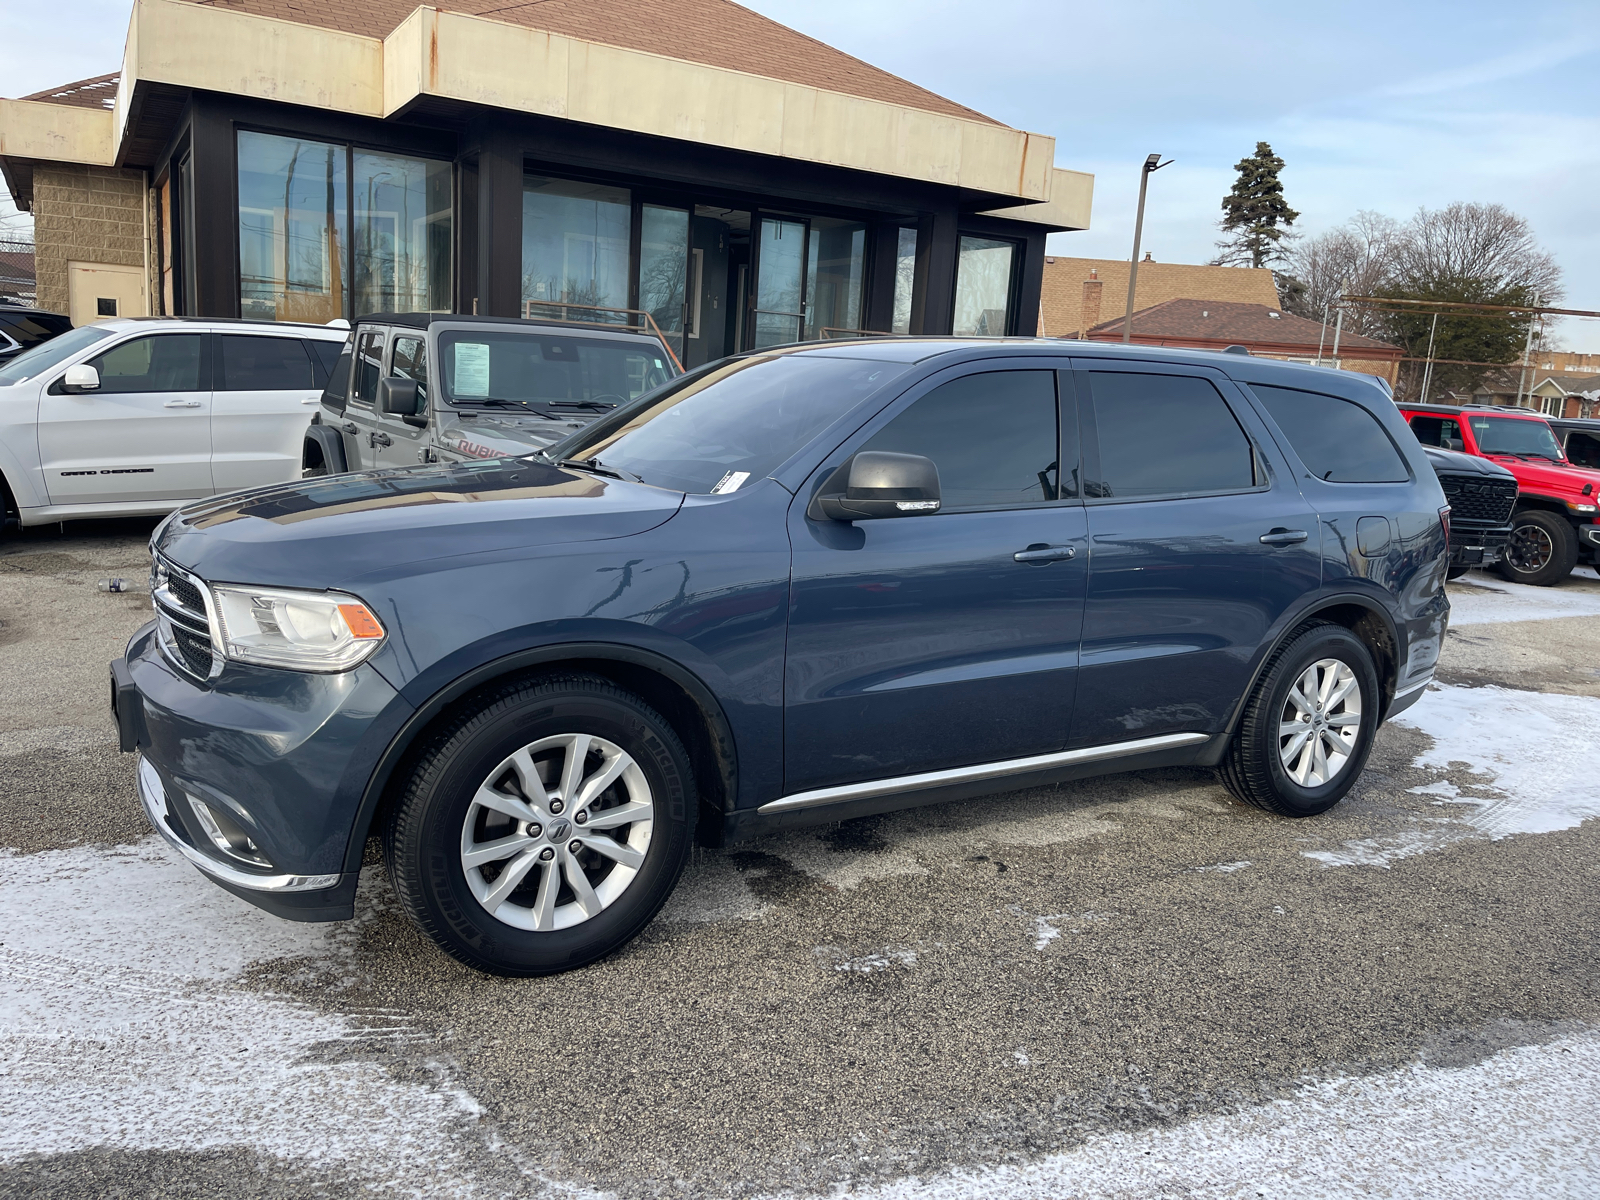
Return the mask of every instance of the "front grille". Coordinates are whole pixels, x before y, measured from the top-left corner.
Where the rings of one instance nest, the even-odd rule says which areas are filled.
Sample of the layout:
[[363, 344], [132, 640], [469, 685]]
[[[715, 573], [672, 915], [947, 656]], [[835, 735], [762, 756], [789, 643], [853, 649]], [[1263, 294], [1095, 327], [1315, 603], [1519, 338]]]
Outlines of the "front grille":
[[1447, 501], [1451, 507], [1451, 521], [1453, 527], [1459, 522], [1492, 527], [1508, 524], [1518, 495], [1516, 480], [1465, 476], [1446, 473], [1439, 476]]
[[157, 558], [154, 565], [152, 594], [162, 649], [173, 664], [199, 679], [210, 678], [215, 665], [209, 615], [201, 582], [162, 559]]

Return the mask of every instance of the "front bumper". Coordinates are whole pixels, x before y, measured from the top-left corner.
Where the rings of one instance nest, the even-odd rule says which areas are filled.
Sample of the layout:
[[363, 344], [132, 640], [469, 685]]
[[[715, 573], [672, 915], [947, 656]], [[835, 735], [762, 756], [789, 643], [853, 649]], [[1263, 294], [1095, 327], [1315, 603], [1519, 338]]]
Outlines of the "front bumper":
[[223, 888], [284, 918], [307, 921], [346, 919], [352, 915], [362, 847], [353, 843], [357, 816], [377, 759], [410, 709], [378, 673], [368, 665], [340, 675], [318, 675], [230, 665], [214, 679], [200, 681], [176, 669], [159, 648], [153, 624], [133, 636], [125, 659], [112, 664], [112, 703], [122, 749], [139, 752], [138, 791], [150, 823], [178, 853]]
[[1475, 527], [1464, 524], [1452, 525], [1450, 541], [1450, 557], [1452, 566], [1469, 565], [1492, 565], [1502, 559], [1510, 539], [1512, 527], [1508, 525], [1497, 527]]

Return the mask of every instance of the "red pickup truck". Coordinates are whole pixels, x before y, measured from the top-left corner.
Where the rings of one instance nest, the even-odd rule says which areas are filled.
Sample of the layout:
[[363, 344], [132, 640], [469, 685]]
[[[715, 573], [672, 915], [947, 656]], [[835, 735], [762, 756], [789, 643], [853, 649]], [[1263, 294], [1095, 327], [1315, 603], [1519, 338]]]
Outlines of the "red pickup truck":
[[1568, 460], [1548, 421], [1535, 411], [1505, 407], [1418, 405], [1398, 405], [1421, 443], [1494, 460], [1512, 472], [1519, 486], [1511, 539], [1498, 568], [1507, 581], [1546, 586], [1562, 581], [1580, 561], [1593, 566], [1600, 562], [1600, 496], [1600, 470], [1577, 466]]

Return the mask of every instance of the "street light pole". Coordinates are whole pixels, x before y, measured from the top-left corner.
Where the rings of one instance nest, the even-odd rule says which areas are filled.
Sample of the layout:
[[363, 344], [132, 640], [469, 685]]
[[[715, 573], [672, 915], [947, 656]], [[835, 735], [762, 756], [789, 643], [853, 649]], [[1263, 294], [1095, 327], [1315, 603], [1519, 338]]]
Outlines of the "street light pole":
[[1172, 163], [1160, 161], [1160, 153], [1148, 155], [1142, 167], [1132, 257], [1122, 340], [1125, 344], [1131, 341], [1131, 324], [1135, 300], [1135, 290], [1139, 261], [1139, 257], [1148, 181], [1152, 172]]
[[1431, 386], [1431, 379], [1434, 364], [1433, 360], [1436, 332], [1439, 314], [1435, 312], [1432, 318], [1428, 348], [1422, 387], [1421, 403], [1426, 404]]

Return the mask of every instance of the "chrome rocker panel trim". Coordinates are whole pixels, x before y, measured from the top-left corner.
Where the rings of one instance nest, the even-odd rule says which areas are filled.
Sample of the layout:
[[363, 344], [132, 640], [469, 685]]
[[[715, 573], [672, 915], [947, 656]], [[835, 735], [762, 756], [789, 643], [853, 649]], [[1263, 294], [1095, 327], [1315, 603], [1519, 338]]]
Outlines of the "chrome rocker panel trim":
[[233, 887], [276, 893], [317, 891], [333, 887], [340, 882], [340, 874], [330, 874], [311, 876], [255, 874], [236, 869], [210, 858], [178, 838], [170, 826], [171, 814], [167, 803], [164, 786], [155, 768], [141, 755], [137, 775], [138, 793], [150, 823], [166, 842], [201, 871]]
[[1200, 744], [1211, 740], [1211, 735], [1199, 733], [1178, 733], [1041, 755], [800, 792], [767, 803], [757, 809], [758, 814], [769, 815], [894, 794], [980, 781]]

